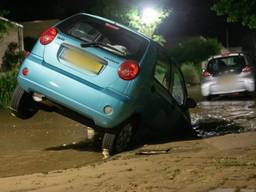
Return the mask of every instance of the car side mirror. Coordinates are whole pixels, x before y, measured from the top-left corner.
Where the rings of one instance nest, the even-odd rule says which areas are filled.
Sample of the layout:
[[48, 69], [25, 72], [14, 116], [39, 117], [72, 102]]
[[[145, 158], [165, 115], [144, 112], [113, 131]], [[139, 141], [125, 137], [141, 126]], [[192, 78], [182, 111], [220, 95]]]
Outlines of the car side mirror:
[[188, 97], [190, 98], [187, 98], [185, 105], [186, 108], [195, 108], [197, 105], [196, 101], [192, 98]]

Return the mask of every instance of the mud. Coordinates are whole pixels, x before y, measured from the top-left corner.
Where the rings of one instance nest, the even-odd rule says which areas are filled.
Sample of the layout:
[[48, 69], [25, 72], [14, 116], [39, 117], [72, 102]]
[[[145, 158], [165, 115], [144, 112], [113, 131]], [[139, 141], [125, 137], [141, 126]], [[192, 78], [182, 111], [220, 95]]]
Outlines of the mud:
[[[0, 115], [0, 177], [6, 177], [13, 176], [36, 173], [46, 173], [50, 171], [79, 167], [89, 164], [102, 161], [102, 157], [100, 144], [87, 139], [88, 137], [85, 126], [54, 113], [39, 112], [36, 116], [29, 120], [25, 121], [10, 116], [8, 112], [1, 110]], [[195, 131], [198, 137], [204, 138], [223, 135], [233, 133], [238, 133], [256, 131], [256, 108], [254, 100], [250, 100], [247, 98], [234, 98], [230, 99], [224, 98], [218, 98], [213, 101], [203, 101], [199, 102], [197, 108], [191, 110], [192, 123]], [[203, 100], [199, 95], [193, 95], [198, 100]], [[198, 94], [198, 90], [193, 92]]]
[[101, 159], [100, 147], [96, 143], [92, 143], [86, 140], [87, 136], [86, 127], [76, 122], [72, 121], [54, 113], [39, 112], [36, 116], [29, 120], [24, 121], [13, 117], [6, 111], [0, 111], [0, 177], [5, 177], [10, 176], [27, 174], [41, 172], [45, 173], [49, 171], [69, 168], [74, 167], [80, 167], [93, 162], [100, 161]]

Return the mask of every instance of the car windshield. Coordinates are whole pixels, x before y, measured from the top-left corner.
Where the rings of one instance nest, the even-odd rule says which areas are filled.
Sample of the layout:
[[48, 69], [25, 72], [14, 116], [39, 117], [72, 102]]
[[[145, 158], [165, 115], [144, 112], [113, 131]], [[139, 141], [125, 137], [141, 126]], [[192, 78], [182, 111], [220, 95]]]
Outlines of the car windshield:
[[81, 14], [72, 17], [59, 24], [56, 26], [61, 32], [76, 38], [82, 41], [84, 48], [86, 43], [98, 43], [89, 45], [98, 45], [98, 47], [117, 55], [121, 56], [125, 58], [133, 59], [139, 61], [142, 57], [145, 51], [148, 44], [146, 39], [134, 33], [117, 26], [98, 19], [97, 19]]
[[246, 65], [245, 60], [243, 56], [239, 55], [240, 56], [232, 56], [219, 58], [211, 59], [208, 64], [207, 69], [207, 71], [213, 74], [216, 74], [221, 72], [233, 70], [242, 72], [241, 71], [244, 67]]

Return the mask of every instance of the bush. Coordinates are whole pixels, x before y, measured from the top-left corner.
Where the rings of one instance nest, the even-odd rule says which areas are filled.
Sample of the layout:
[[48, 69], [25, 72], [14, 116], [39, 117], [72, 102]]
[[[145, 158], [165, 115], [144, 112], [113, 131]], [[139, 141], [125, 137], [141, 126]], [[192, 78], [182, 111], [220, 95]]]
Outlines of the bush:
[[13, 42], [11, 42], [8, 46], [8, 47], [3, 57], [2, 65], [1, 66], [1, 70], [4, 71], [9, 71], [18, 66], [24, 58], [24, 53], [21, 51], [19, 51], [19, 47], [17, 43]]
[[198, 64], [213, 55], [219, 54], [221, 50], [222, 46], [217, 40], [213, 39], [206, 39], [202, 37], [194, 37], [182, 42], [177, 46], [169, 50], [170, 57], [179, 64], [190, 62], [197, 64]]
[[16, 68], [10, 71], [6, 72], [4, 72], [0, 73], [0, 108], [6, 108], [10, 103], [10, 99], [11, 101], [12, 94], [16, 86], [16, 80], [18, 69]]
[[174, 61], [180, 66], [187, 84], [195, 85], [200, 83], [201, 73], [201, 62], [202, 62], [211, 56], [215, 55], [220, 53], [222, 46], [219, 42], [215, 39], [200, 37], [194, 37], [189, 39], [188, 39], [180, 43], [175, 47], [174, 47], [169, 50], [169, 54], [173, 61]]
[[193, 63], [185, 63], [181, 65], [181, 70], [184, 76], [186, 83], [186, 84], [195, 85], [200, 83], [200, 77], [201, 71], [200, 67], [195, 66]]

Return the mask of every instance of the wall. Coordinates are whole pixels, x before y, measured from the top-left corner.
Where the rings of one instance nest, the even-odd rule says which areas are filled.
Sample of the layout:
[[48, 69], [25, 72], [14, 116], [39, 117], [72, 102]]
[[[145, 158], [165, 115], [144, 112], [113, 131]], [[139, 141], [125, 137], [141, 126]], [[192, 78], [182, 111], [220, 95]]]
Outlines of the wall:
[[32, 21], [24, 22], [20, 23], [24, 26], [24, 38], [25, 50], [27, 51], [31, 51], [39, 37], [42, 33], [44, 31], [54, 25], [59, 21], [57, 20], [39, 20], [37, 21]]
[[44, 31], [50, 27], [54, 25], [59, 21], [57, 20], [40, 20], [36, 21], [32, 21], [24, 22], [20, 23], [24, 26], [24, 38], [35, 38], [37, 39], [43, 31]]

